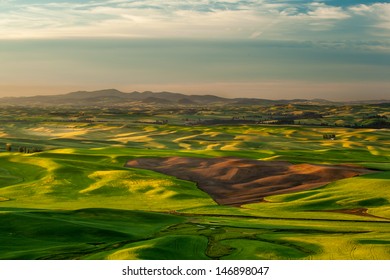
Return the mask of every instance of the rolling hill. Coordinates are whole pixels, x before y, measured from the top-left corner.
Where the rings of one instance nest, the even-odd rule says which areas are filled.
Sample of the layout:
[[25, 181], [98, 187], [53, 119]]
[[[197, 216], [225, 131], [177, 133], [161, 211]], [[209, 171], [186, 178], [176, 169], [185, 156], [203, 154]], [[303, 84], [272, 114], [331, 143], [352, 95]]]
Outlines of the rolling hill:
[[8, 97], [0, 98], [0, 104], [5, 105], [32, 106], [56, 106], [60, 105], [77, 106], [124, 106], [138, 104], [138, 105], [183, 106], [193, 106], [200, 105], [200, 106], [213, 104], [226, 105], [230, 104], [235, 105], [259, 105], [296, 104], [324, 105], [335, 104], [343, 104], [322, 99], [308, 100], [304, 99], [282, 100], [274, 100], [255, 98], [226, 98], [213, 95], [187, 95], [179, 93], [165, 92], [153, 92], [149, 91], [141, 92], [136, 91], [127, 93], [119, 91], [115, 89], [105, 89], [96, 91], [80, 91], [57, 95], [41, 95], [25, 97]]

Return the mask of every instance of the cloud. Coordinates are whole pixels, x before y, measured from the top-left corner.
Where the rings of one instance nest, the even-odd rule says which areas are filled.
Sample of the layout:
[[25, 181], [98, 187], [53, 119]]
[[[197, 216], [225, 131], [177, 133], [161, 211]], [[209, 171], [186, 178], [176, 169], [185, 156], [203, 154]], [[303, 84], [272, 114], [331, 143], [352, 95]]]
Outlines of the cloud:
[[[347, 1], [354, 4], [340, 6], [339, 1], [330, 1], [322, 2], [298, 0], [273, 1], [269, 0], [243, 0], [239, 1], [225, 0], [188, 0], [184, 1], [174, 0], [161, 1], [157, 0], [111, 0], [105, 1], [99, 0], [78, 2], [49, 0], [43, 1], [2, 0], [0, 12], [0, 35], [1, 39], [32, 38], [97, 37], [160, 38], [181, 38], [276, 39], [303, 40], [321, 38], [331, 38], [338, 39], [348, 37], [354, 38], [362, 32], [362, 26], [370, 40], [388, 35], [390, 27], [390, 4], [382, 3], [360, 4], [368, 1]], [[355, 22], [358, 26], [352, 27]]]
[[322, 3], [313, 3], [312, 5], [313, 9], [306, 14], [309, 16], [318, 19], [333, 19], [337, 20], [344, 19], [351, 17], [351, 15], [350, 15], [340, 7], [336, 7], [328, 6]]
[[376, 4], [368, 5], [362, 4], [355, 6], [349, 8], [350, 12], [363, 18], [370, 21], [376, 29], [380, 29], [376, 31], [381, 31], [381, 34], [385, 36], [389, 36], [390, 28], [390, 3], [374, 3]]

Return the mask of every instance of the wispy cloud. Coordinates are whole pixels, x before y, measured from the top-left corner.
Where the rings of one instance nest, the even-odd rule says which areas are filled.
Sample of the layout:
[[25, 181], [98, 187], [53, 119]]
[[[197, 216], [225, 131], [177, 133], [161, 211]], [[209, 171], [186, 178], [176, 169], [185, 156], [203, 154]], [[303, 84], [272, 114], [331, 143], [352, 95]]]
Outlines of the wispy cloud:
[[351, 16], [347, 11], [340, 7], [328, 6], [322, 3], [312, 3], [310, 6], [311, 9], [308, 11], [307, 15], [313, 18], [318, 19], [325, 19], [340, 20], [348, 18], [352, 17]]
[[[97, 37], [115, 37], [184, 38], [235, 38], [306, 39], [315, 36], [317, 31], [326, 32], [326, 36], [344, 37], [350, 34], [355, 35], [361, 32], [360, 27], [350, 28], [352, 22], [363, 22], [370, 27], [372, 38], [385, 33], [389, 36], [390, 22], [390, 3], [361, 4], [368, 1], [354, 1], [352, 5], [337, 6], [339, 1], [316, 2], [312, 1], [298, 1], [244, 0], [240, 1], [222, 0], [188, 0], [184, 1], [172, 0], [163, 1], [155, 0], [132, 1], [120, 0], [103, 1], [99, 0], [79, 2], [50, 0], [42, 1], [2, 0], [0, 4], [0, 37], [4, 39], [19, 38]], [[346, 25], [349, 29], [347, 34], [340, 34]]]
[[382, 35], [389, 36], [390, 30], [390, 3], [374, 3], [376, 4], [368, 5], [362, 4], [355, 6], [350, 7], [349, 10], [356, 15], [357, 15], [374, 25], [370, 27], [378, 28], [380, 32], [381, 31]]

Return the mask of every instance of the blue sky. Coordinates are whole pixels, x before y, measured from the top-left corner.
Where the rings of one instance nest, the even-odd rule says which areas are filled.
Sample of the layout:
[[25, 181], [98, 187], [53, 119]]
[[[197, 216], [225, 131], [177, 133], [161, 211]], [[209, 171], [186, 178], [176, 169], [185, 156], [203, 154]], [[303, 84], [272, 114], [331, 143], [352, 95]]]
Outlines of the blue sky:
[[388, 98], [390, 89], [390, 1], [327, 0], [320, 1], [288, 0], [273, 1], [267, 0], [222, 1], [200, 0], [135, 1], [115, 0], [101, 1], [77, 0], [47, 1], [0, 0], [0, 61], [4, 70], [0, 72], [0, 96], [59, 93], [82, 89], [116, 88], [127, 91], [138, 90], [169, 90], [195, 94], [212, 93], [228, 96], [243, 96], [265, 98], [326, 98], [334, 100]]

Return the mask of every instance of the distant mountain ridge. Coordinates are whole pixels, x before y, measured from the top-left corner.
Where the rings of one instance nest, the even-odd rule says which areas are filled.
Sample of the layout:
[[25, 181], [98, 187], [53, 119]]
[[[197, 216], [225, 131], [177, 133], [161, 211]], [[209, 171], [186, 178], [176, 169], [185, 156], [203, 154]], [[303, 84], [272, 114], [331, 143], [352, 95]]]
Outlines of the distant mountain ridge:
[[135, 91], [127, 93], [114, 89], [105, 89], [94, 91], [80, 91], [57, 95], [41, 95], [26, 97], [8, 97], [0, 98], [0, 105], [14, 105], [27, 106], [31, 105], [54, 106], [60, 105], [79, 106], [110, 106], [145, 105], [176, 106], [189, 106], [218, 104], [222, 105], [226, 104], [239, 105], [269, 105], [298, 104], [319, 105], [342, 104], [348, 103], [352, 104], [383, 103], [389, 103], [389, 100], [369, 101], [341, 102], [334, 102], [323, 99], [315, 99], [311, 100], [305, 99], [295, 99], [289, 100], [283, 99], [279, 100], [275, 100], [255, 98], [226, 98], [213, 95], [188, 95], [180, 93], [165, 92], [153, 92], [149, 91], [141, 92]]

